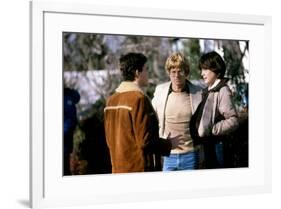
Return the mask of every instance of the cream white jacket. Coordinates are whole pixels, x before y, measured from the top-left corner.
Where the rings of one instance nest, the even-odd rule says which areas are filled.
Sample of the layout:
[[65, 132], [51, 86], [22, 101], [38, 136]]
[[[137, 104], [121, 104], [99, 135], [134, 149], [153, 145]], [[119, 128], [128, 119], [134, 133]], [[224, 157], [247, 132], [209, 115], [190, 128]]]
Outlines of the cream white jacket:
[[[164, 136], [165, 130], [165, 110], [169, 92], [171, 82], [167, 82], [157, 86], [155, 90], [153, 99], [152, 100], [152, 104], [157, 114], [159, 122], [159, 136], [163, 138], [167, 138]], [[197, 86], [196, 86], [189, 81], [187, 81], [187, 83], [189, 88], [191, 103], [191, 105], [192, 115], [196, 110], [201, 101], [202, 96], [201, 95], [201, 87]]]

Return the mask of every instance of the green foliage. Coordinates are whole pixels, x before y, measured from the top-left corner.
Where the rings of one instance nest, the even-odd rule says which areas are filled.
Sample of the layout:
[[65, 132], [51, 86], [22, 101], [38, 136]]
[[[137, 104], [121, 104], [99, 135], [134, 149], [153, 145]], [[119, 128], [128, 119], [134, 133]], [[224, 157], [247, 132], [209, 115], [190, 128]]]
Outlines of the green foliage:
[[108, 47], [103, 43], [104, 35], [89, 34], [81, 33], [63, 33], [64, 44], [63, 48], [64, 52], [63, 54], [64, 58], [64, 71], [86, 71], [92, 69], [104, 69], [105, 65], [105, 61], [104, 58], [108, 51]]
[[73, 153], [79, 153], [79, 146], [85, 139], [85, 134], [82, 130], [80, 126], [77, 126], [74, 132], [73, 139]]
[[92, 115], [96, 117], [98, 120], [103, 122], [104, 114], [104, 109], [106, 101], [104, 98], [101, 98], [92, 105]]
[[197, 80], [201, 78], [200, 72], [198, 67], [198, 63], [200, 58], [200, 50], [199, 39], [190, 39], [186, 41], [184, 41], [184, 53], [187, 58], [188, 58], [190, 66], [190, 70], [189, 79], [192, 80]]

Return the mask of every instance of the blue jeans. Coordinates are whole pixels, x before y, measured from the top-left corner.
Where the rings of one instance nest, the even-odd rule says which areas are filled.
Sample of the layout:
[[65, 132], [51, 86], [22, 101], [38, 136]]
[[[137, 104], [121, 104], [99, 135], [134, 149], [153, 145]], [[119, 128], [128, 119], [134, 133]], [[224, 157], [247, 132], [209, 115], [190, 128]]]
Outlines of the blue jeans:
[[182, 154], [170, 154], [170, 156], [168, 157], [164, 157], [163, 167], [163, 171], [167, 171], [186, 170], [190, 170], [197, 169], [198, 167], [199, 154], [198, 151], [193, 151], [195, 152], [190, 152]]

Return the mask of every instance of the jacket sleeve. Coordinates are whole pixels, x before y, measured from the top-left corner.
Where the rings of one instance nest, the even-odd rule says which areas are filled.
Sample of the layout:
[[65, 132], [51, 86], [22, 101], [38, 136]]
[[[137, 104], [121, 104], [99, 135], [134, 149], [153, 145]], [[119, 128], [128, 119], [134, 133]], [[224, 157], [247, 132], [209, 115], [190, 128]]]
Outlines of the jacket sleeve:
[[212, 129], [212, 134], [217, 136], [224, 135], [228, 134], [238, 128], [238, 117], [237, 112], [233, 103], [230, 89], [228, 87], [224, 87], [220, 89], [220, 91], [218, 97], [217, 109], [220, 115], [221, 115], [221, 119], [216, 122], [215, 123]]
[[134, 106], [132, 121], [133, 119], [134, 129], [135, 132], [137, 143], [140, 147], [141, 146], [145, 153], [151, 153], [158, 154], [166, 156], [168, 156], [170, 153], [172, 145], [171, 144], [168, 140], [162, 139], [159, 138], [159, 133], [158, 122], [156, 114], [149, 100], [145, 95], [144, 97], [143, 97], [136, 102], [138, 103]]

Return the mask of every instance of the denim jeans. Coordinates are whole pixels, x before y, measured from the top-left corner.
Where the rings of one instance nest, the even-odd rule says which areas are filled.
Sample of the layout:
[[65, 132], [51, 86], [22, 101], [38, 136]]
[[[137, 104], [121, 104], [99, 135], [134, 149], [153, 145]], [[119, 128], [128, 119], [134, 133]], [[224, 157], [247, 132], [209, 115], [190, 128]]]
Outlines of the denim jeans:
[[190, 152], [182, 154], [170, 154], [170, 156], [168, 157], [164, 157], [163, 170], [163, 171], [167, 171], [186, 170], [190, 170], [197, 169], [198, 167], [199, 154], [198, 151], [192, 151], [194, 152]]

